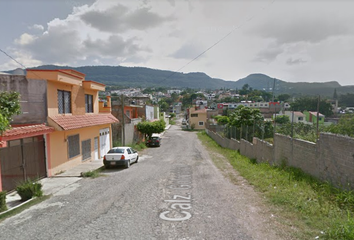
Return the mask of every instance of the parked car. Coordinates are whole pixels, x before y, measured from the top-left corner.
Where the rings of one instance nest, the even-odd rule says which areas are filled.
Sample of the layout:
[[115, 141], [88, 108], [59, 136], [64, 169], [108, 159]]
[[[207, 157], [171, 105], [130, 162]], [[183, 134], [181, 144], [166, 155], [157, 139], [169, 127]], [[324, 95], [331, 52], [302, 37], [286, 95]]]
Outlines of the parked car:
[[187, 123], [186, 119], [182, 119], [182, 125], [186, 125]]
[[148, 147], [155, 146], [160, 147], [161, 143], [161, 139], [160, 136], [156, 135], [152, 135], [152, 136], [149, 140], [148, 139], [146, 144]]
[[139, 156], [137, 151], [129, 147], [117, 147], [110, 149], [103, 159], [104, 166], [107, 168], [115, 166], [124, 166], [129, 169], [131, 163], [135, 162], [136, 163], [138, 162]]

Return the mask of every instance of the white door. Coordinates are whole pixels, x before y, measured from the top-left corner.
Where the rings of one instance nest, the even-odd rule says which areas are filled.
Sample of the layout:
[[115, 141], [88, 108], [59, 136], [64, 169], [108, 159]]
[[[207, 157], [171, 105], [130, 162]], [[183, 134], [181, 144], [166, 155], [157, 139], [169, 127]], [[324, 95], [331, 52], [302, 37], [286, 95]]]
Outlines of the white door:
[[94, 140], [94, 160], [98, 160], [99, 159], [98, 152], [98, 137], [95, 137]]
[[102, 158], [110, 149], [110, 137], [109, 128], [105, 128], [100, 130], [100, 158]]

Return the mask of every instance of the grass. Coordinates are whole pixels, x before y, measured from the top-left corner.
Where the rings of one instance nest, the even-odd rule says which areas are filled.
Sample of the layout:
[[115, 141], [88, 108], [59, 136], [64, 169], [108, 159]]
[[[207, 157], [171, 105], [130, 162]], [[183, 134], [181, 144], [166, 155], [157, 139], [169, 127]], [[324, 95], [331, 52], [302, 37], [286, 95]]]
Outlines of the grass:
[[46, 195], [45, 196], [37, 197], [30, 201], [24, 204], [19, 207], [9, 211], [0, 215], [0, 222], [6, 219], [7, 218], [14, 216], [31, 207], [50, 198], [50, 196]]
[[140, 151], [146, 148], [147, 148], [145, 143], [143, 142], [142, 142], [138, 144], [133, 144], [127, 145], [130, 147], [138, 151]]
[[102, 176], [103, 176], [105, 175], [100, 172], [105, 168], [103, 167], [100, 168], [92, 171], [83, 172], [81, 173], [81, 177], [88, 178], [96, 178]]
[[293, 226], [297, 229], [296, 238], [301, 239], [338, 239], [345, 240], [354, 239], [354, 193], [351, 191], [344, 191], [336, 188], [327, 183], [321, 182], [298, 169], [289, 167], [284, 164], [280, 167], [275, 167], [265, 163], [257, 164], [254, 159], [250, 159], [241, 155], [236, 151], [226, 149], [221, 147], [204, 132], [200, 132], [198, 135], [203, 144], [212, 152], [223, 155], [239, 173], [265, 197], [270, 207], [277, 209], [277, 213], [282, 219], [284, 224]]

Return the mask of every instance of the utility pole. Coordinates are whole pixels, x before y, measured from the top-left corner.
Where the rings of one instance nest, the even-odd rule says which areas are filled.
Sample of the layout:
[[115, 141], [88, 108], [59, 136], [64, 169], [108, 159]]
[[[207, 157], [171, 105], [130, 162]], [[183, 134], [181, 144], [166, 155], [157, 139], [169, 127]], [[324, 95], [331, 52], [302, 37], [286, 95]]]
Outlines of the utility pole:
[[320, 95], [318, 96], [317, 109], [317, 115], [316, 124], [316, 128], [317, 140], [319, 137], [319, 115], [320, 101]]
[[124, 106], [124, 94], [121, 95], [121, 100], [122, 116], [122, 145], [125, 146], [125, 121]]

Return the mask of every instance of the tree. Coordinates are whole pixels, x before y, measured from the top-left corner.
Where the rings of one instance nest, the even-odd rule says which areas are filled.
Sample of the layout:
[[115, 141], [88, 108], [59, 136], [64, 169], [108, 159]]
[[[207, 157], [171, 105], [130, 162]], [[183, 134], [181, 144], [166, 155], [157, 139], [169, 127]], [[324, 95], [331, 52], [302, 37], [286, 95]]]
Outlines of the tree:
[[338, 124], [334, 125], [335, 124], [328, 126], [326, 130], [330, 132], [343, 135], [347, 135], [353, 137], [354, 137], [354, 114], [343, 114], [339, 120]]
[[239, 127], [244, 126], [251, 126], [256, 122], [263, 121], [263, 117], [259, 109], [252, 108], [241, 105], [239, 105], [235, 110], [234, 112], [230, 114], [230, 125], [233, 126]]
[[[317, 111], [317, 108], [318, 98], [317, 98], [303, 97], [305, 98], [300, 98], [295, 100], [291, 105], [291, 110], [296, 111], [300, 111], [302, 112], [307, 110], [308, 111]], [[326, 116], [332, 116], [333, 114], [332, 105], [324, 100], [320, 100], [319, 111], [321, 113], [325, 115]]]
[[339, 96], [339, 101], [338, 101], [340, 106], [350, 107], [354, 105], [354, 94], [346, 93], [348, 94], [342, 95]]
[[[237, 128], [241, 128], [241, 132], [240, 134], [242, 137], [242, 127], [244, 126], [249, 127], [253, 126], [253, 131], [254, 133], [256, 128], [257, 128], [263, 123], [264, 119], [259, 109], [249, 108], [251, 107], [246, 107], [242, 105], [239, 105], [235, 110], [234, 112], [230, 114], [229, 119], [229, 126], [236, 126]], [[249, 134], [247, 130], [246, 135]]]
[[0, 134], [1, 134], [5, 131], [10, 128], [10, 122], [12, 121], [12, 117], [21, 113], [20, 104], [20, 94], [12, 91], [13, 92], [0, 92]]
[[228, 116], [224, 116], [218, 115], [219, 116], [215, 116], [214, 119], [216, 119], [218, 125], [225, 125], [229, 123], [229, 121], [230, 121]]
[[279, 101], [283, 102], [287, 101], [290, 97], [290, 95], [288, 94], [279, 94], [281, 95], [277, 95], [279, 96], [277, 97]]
[[161, 120], [153, 122], [148, 122], [146, 121], [138, 123], [137, 128], [140, 132], [144, 134], [146, 139], [150, 139], [153, 133], [162, 133], [165, 129], [165, 125], [166, 125], [164, 120]]
[[280, 116], [276, 116], [275, 121], [276, 123], [281, 124], [285, 124], [290, 123], [290, 119], [289, 116], [285, 115], [278, 115]]

